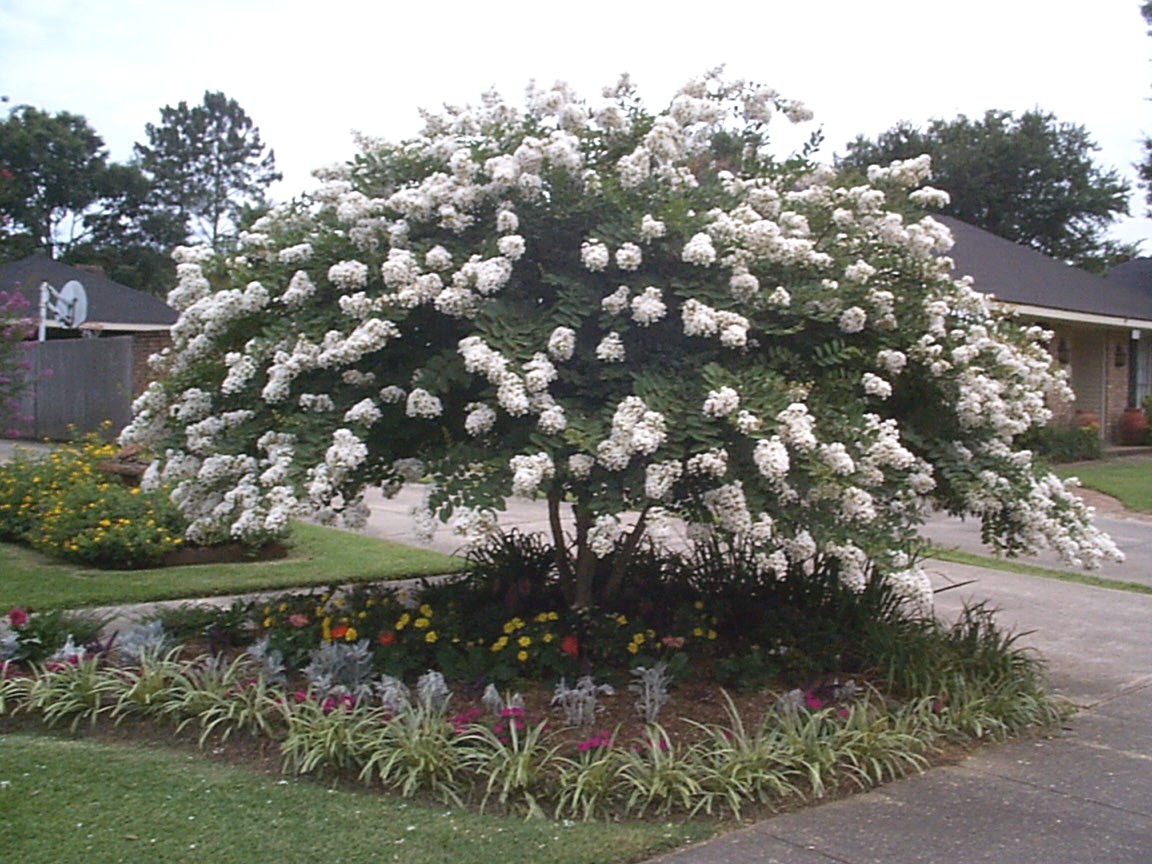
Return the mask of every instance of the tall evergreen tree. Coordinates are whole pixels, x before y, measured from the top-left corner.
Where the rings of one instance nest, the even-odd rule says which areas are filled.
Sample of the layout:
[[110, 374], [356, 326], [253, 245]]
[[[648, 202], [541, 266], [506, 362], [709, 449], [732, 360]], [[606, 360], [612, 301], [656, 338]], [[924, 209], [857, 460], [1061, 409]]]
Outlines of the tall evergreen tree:
[[146, 125], [148, 145], [137, 144], [135, 150], [141, 167], [152, 183], [156, 199], [185, 229], [188, 234], [209, 244], [218, 251], [229, 245], [244, 208], [263, 207], [268, 186], [283, 176], [275, 169], [274, 152], [261, 141], [259, 130], [238, 103], [221, 92], [205, 92], [202, 104], [190, 107], [186, 102], [161, 108], [161, 123]]

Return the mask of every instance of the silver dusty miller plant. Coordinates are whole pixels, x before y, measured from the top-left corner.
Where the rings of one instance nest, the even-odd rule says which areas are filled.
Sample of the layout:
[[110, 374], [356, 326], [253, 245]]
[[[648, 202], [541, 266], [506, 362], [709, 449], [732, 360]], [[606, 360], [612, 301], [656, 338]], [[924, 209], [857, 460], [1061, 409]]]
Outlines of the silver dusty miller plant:
[[282, 651], [270, 648], [270, 639], [266, 636], [249, 646], [247, 650], [248, 655], [259, 665], [259, 673], [267, 682], [282, 687], [287, 686], [287, 676]]
[[582, 676], [573, 688], [568, 687], [564, 678], [556, 685], [550, 705], [561, 709], [564, 715], [564, 725], [571, 727], [588, 727], [594, 723], [596, 714], [604, 709], [599, 700], [599, 696], [611, 696], [615, 694], [614, 688], [608, 684], [597, 685], [591, 676]]
[[372, 654], [367, 640], [360, 640], [354, 644], [340, 643], [325, 643], [311, 653], [310, 662], [302, 671], [314, 692], [323, 695], [351, 695], [359, 697], [370, 691], [369, 679], [371, 675]]
[[146, 656], [158, 657], [169, 644], [170, 640], [164, 629], [162, 620], [158, 618], [129, 627], [119, 634], [115, 643], [115, 654], [118, 661], [122, 664], [130, 666], [138, 666]]
[[431, 670], [418, 678], [416, 687], [418, 701], [421, 706], [436, 711], [443, 711], [451, 694], [442, 673]]
[[669, 698], [667, 690], [671, 680], [667, 672], [667, 664], [662, 661], [649, 668], [637, 667], [631, 670], [633, 680], [628, 689], [638, 694], [635, 705], [638, 713], [649, 723], [655, 723], [663, 706]]

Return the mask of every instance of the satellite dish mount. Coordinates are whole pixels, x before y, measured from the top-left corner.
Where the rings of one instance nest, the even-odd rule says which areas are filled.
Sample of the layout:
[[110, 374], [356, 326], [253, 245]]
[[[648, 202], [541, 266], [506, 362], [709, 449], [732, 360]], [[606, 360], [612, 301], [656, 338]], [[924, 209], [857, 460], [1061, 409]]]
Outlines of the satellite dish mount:
[[71, 280], [64, 284], [62, 288], [58, 291], [46, 282], [42, 282], [40, 288], [40, 302], [39, 341], [45, 341], [47, 322], [66, 329], [77, 329], [87, 320], [87, 297], [85, 289], [79, 281]]

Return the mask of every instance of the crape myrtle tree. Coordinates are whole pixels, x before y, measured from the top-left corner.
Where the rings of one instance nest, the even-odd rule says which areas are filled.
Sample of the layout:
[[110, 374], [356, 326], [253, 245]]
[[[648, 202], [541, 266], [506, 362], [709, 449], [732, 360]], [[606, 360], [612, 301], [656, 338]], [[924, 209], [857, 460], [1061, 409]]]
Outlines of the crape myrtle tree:
[[543, 498], [551, 519], [558, 576], [569, 604], [580, 609], [612, 599], [645, 537], [659, 537], [672, 516], [686, 521], [689, 535], [752, 544], [775, 571], [822, 555], [855, 583], [879, 572], [923, 601], [928, 581], [909, 561], [917, 525], [930, 504], [982, 518], [987, 540], [1008, 552], [1048, 546], [1088, 566], [1117, 553], [1076, 498], [1012, 442], [1049, 418], [1045, 394], [1068, 395], [1042, 344], [1046, 334], [1007, 321], [949, 267], [949, 232], [919, 209], [941, 195], [920, 185], [929, 171], [926, 158], [873, 169], [868, 184], [843, 186], [834, 170], [801, 156], [779, 161], [766, 148], [769, 119], [807, 120], [807, 110], [765, 88], [723, 80], [717, 71], [683, 88], [663, 112], [646, 110], [626, 78], [592, 105], [562, 86], [529, 90], [524, 110], [488, 93], [479, 106], [426, 115], [423, 135], [399, 145], [363, 140], [361, 154], [345, 169], [328, 171], [313, 198], [278, 208], [242, 235], [239, 253], [225, 259], [194, 248], [179, 250], [174, 347], [157, 359], [164, 376], [141, 397], [124, 439], [149, 443], [158, 455], [146, 482], [171, 484], [195, 542], [257, 541], [285, 532], [290, 518], [308, 512], [355, 524], [364, 518], [363, 489], [421, 475], [429, 478], [421, 522], [449, 521], [463, 536], [483, 534], [509, 494]]

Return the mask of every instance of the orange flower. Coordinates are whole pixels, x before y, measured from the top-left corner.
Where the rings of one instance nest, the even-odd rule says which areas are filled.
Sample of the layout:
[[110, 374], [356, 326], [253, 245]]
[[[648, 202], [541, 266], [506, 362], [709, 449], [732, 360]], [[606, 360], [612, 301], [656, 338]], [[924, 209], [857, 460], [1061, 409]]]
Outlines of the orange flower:
[[579, 643], [577, 637], [573, 634], [569, 634], [562, 637], [560, 648], [562, 653], [574, 659], [579, 656]]
[[396, 643], [396, 635], [394, 631], [390, 630], [387, 630], [380, 633], [377, 640], [380, 645], [386, 647]]
[[330, 634], [332, 639], [334, 641], [343, 639], [348, 631], [348, 626], [343, 624], [331, 628]]

